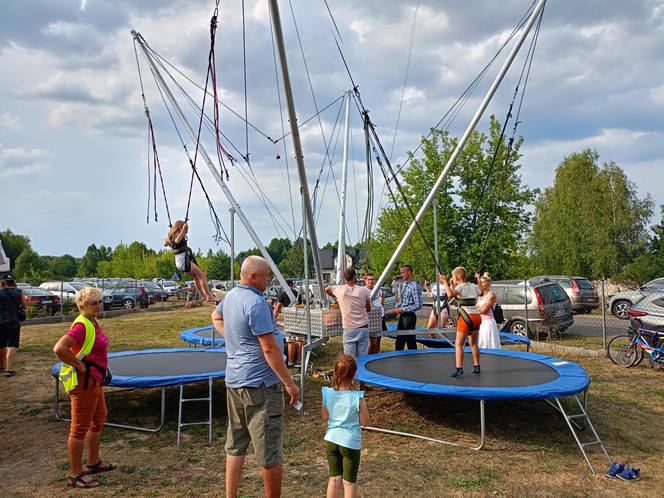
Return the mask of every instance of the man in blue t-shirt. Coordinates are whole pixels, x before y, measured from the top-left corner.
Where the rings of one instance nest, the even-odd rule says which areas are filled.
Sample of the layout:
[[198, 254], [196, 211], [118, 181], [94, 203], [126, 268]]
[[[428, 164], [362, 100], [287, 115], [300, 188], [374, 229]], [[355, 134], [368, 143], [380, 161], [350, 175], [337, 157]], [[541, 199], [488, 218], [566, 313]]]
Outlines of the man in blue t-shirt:
[[243, 262], [240, 275], [240, 284], [229, 292], [212, 314], [213, 325], [225, 338], [227, 358], [226, 373], [228, 423], [226, 447], [226, 496], [236, 498], [247, 449], [251, 441], [261, 472], [266, 496], [279, 496], [283, 472], [282, 460], [283, 443], [282, 413], [284, 405], [283, 384], [290, 397], [290, 404], [295, 405], [299, 399], [300, 391], [290, 376], [282, 357], [282, 340], [269, 304], [262, 293], [268, 287], [270, 271], [267, 261], [261, 257], [249, 256]]

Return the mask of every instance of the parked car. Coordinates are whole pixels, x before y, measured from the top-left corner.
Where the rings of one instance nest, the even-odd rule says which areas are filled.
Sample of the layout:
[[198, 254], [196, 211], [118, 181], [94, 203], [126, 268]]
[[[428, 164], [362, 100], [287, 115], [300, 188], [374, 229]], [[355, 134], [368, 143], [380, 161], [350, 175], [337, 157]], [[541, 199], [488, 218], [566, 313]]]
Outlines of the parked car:
[[116, 307], [121, 307], [127, 309], [134, 309], [137, 305], [142, 308], [147, 308], [149, 305], [149, 299], [144, 287], [139, 287], [135, 285], [129, 285], [121, 284], [111, 289], [103, 290], [104, 309], [107, 310]]
[[505, 321], [501, 329], [524, 336], [527, 334], [526, 323], [532, 336], [540, 332], [561, 333], [574, 323], [571, 301], [560, 284], [550, 281], [531, 281], [525, 282], [521, 280], [507, 280], [503, 281], [494, 281], [491, 288], [503, 310]]
[[385, 287], [385, 285], [382, 289], [384, 293], [385, 299], [383, 304], [385, 312], [389, 312], [396, 306], [397, 296], [392, 291], [390, 287]]
[[153, 281], [161, 285], [163, 289], [167, 292], [169, 296], [176, 296], [179, 286], [176, 282], [172, 280], [158, 279], [154, 279]]
[[559, 283], [570, 299], [573, 311], [580, 313], [589, 313], [594, 309], [598, 308], [600, 303], [598, 293], [591, 281], [586, 278], [580, 277], [572, 277], [552, 275], [550, 276], [538, 276], [531, 279], [531, 281], [551, 281]]
[[664, 290], [657, 292], [652, 292], [635, 304], [632, 307], [628, 312], [628, 316], [633, 327], [633, 321], [638, 320], [645, 328], [655, 330], [664, 330]]
[[155, 301], [164, 301], [168, 300], [169, 294], [162, 286], [155, 282], [149, 281], [142, 281], [138, 283], [142, 285], [155, 296]]
[[26, 299], [28, 306], [38, 310], [45, 310], [48, 314], [52, 316], [60, 310], [60, 297], [47, 290], [37, 287], [28, 286], [30, 287], [22, 287], [21, 290]]
[[636, 290], [620, 292], [609, 296], [608, 306], [614, 316], [620, 319], [628, 319], [630, 310], [636, 303], [640, 302], [643, 298], [652, 293], [664, 292], [664, 278], [657, 278], [647, 283]]
[[57, 295], [62, 299], [66, 301], [74, 302], [76, 294], [87, 285], [81, 282], [69, 282], [51, 281], [49, 282], [43, 282], [39, 287], [47, 290]]

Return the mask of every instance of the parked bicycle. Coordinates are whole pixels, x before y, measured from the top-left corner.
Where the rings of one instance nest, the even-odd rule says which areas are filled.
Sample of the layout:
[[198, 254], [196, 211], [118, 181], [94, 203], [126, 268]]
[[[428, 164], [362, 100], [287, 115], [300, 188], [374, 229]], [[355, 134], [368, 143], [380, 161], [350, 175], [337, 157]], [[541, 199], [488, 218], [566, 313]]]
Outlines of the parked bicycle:
[[657, 365], [664, 370], [664, 331], [645, 329], [638, 319], [633, 319], [630, 325], [630, 334], [614, 337], [607, 346], [607, 354], [616, 364], [628, 368], [639, 365], [643, 360], [647, 352], [651, 367]]

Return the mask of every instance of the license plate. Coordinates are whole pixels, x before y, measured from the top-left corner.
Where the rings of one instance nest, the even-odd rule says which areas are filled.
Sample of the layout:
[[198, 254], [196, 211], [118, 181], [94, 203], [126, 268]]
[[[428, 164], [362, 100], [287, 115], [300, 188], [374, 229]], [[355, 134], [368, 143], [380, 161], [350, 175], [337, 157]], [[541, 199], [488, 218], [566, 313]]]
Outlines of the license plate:
[[561, 316], [565, 315], [565, 310], [563, 309], [556, 311], [554, 316], [558, 317]]
[[42, 301], [42, 304], [51, 304], [52, 302], [52, 300], [48, 299], [47, 301], [46, 299]]

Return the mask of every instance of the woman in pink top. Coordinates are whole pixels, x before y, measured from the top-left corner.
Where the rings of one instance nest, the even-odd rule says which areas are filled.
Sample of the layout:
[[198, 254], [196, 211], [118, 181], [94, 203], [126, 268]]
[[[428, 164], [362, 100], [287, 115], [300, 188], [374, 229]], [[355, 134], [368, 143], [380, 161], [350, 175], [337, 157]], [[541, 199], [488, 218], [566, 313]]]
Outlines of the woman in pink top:
[[[75, 368], [77, 372], [78, 384], [69, 394], [71, 403], [71, 421], [67, 447], [71, 470], [67, 485], [71, 487], [84, 488], [91, 488], [99, 486], [100, 482], [89, 474], [111, 471], [117, 468], [115, 464], [101, 461], [99, 449], [102, 432], [107, 416], [107, 411], [102, 386], [103, 372], [108, 366], [107, 351], [109, 342], [96, 319], [103, 308], [102, 291], [96, 288], [86, 287], [76, 295], [75, 300], [82, 317], [93, 323], [95, 331], [95, 341], [89, 354], [84, 357], [85, 362], [76, 357], [83, 345], [86, 335], [85, 323], [75, 322], [70, 329], [56, 344], [53, 349], [55, 353], [61, 361]], [[88, 453], [86, 469], [82, 469], [82, 458], [84, 441], [87, 445]]]
[[478, 345], [480, 349], [501, 349], [499, 331], [494, 316], [493, 309], [497, 302], [496, 295], [490, 290], [492, 281], [488, 273], [485, 272], [478, 280], [483, 295], [477, 300], [477, 306], [481, 315], [481, 322], [478, 335]]

